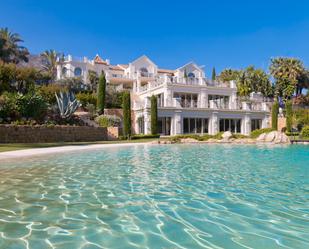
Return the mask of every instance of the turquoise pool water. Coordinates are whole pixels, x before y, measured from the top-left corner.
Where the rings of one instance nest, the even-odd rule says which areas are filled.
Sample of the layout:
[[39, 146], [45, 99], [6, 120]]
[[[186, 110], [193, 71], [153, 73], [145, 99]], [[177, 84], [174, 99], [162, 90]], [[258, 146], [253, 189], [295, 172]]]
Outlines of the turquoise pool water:
[[53, 155], [31, 159], [22, 159], [0, 162], [0, 248], [61, 248], [65, 249], [78, 248], [247, 248], [309, 248], [309, 146], [272, 146], [191, 145], [139, 146], [104, 149]]

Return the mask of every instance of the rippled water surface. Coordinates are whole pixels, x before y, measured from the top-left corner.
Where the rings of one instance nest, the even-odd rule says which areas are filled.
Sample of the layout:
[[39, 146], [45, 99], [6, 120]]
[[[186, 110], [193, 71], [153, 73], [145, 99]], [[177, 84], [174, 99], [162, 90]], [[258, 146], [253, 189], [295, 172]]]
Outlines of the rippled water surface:
[[0, 248], [61, 248], [65, 249], [78, 248], [234, 248], [309, 248], [309, 147], [303, 146], [268, 147], [215, 145], [187, 145], [147, 146], [136, 146], [87, 151], [11, 161], [0, 161]]

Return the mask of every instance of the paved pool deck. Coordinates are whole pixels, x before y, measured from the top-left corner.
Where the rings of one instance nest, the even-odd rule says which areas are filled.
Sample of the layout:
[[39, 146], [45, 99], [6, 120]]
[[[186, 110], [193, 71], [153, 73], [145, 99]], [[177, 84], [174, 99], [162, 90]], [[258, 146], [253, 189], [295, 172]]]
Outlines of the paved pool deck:
[[51, 154], [62, 153], [76, 151], [80, 151], [96, 149], [112, 148], [127, 147], [137, 146], [150, 144], [152, 143], [146, 142], [142, 143], [128, 143], [118, 144], [120, 143], [114, 144], [104, 144], [82, 145], [64, 146], [54, 147], [42, 148], [38, 148], [19, 150], [10, 151], [4, 152], [0, 152], [0, 161], [6, 159], [10, 159], [28, 157], [44, 155]]

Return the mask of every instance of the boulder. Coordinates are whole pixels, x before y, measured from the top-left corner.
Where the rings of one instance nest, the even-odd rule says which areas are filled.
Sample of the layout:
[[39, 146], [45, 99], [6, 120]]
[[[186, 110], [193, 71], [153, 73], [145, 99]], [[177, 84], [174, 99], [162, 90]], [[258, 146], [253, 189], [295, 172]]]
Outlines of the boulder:
[[290, 140], [286, 134], [278, 131], [273, 131], [269, 133], [264, 133], [259, 136], [256, 140], [257, 142], [268, 143], [281, 144], [290, 143]]
[[229, 140], [232, 136], [232, 133], [229, 131], [227, 131], [222, 134], [222, 138], [225, 140]]
[[267, 134], [266, 135], [265, 140], [264, 138], [264, 142], [269, 142], [267, 143], [272, 142], [273, 142], [276, 136], [277, 131], [273, 131]]
[[181, 141], [179, 142], [184, 143], [198, 143], [198, 140], [191, 138], [183, 138], [179, 140]]
[[260, 135], [259, 136], [256, 140], [258, 142], [263, 142], [266, 138], [267, 133], [263, 133]]

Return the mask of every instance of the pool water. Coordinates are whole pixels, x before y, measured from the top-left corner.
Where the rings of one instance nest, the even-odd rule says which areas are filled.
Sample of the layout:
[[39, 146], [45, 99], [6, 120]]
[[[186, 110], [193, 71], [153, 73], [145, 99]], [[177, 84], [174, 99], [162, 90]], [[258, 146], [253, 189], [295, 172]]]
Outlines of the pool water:
[[137, 146], [104, 149], [51, 155], [29, 159], [0, 161], [0, 248], [61, 248], [65, 249], [80, 248], [227, 248], [309, 248], [309, 147], [297, 145], [287, 146], [246, 146], [224, 145], [135, 145]]

